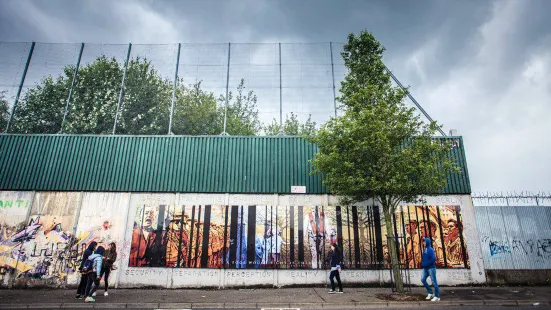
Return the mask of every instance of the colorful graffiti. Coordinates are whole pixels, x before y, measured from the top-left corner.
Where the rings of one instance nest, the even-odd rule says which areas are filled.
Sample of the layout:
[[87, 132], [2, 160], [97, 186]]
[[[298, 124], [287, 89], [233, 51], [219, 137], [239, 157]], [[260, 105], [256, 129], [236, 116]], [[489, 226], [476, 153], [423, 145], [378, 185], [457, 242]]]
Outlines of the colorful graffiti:
[[[327, 254], [331, 244], [336, 243], [343, 249], [345, 268], [368, 269], [387, 267], [388, 253], [385, 230], [378, 207], [274, 206], [240, 206], [198, 205], [142, 204], [137, 207], [135, 214], [128, 262], [130, 267], [236, 268], [295, 268], [322, 269], [327, 267]], [[468, 257], [462, 233], [462, 221], [458, 206], [407, 206], [397, 212], [393, 223], [396, 236], [402, 236], [399, 246], [402, 262], [413, 268], [419, 268], [421, 257], [420, 241], [426, 236], [433, 239], [438, 258], [438, 266], [446, 268], [469, 268]]]
[[83, 253], [89, 243], [95, 241], [102, 245], [106, 245], [112, 241], [118, 241], [118, 232], [114, 236], [111, 215], [104, 213], [99, 216], [93, 204], [82, 204], [79, 229], [74, 232], [77, 212], [81, 198], [79, 193], [39, 193], [36, 198], [29, 215], [28, 222], [23, 221], [15, 225], [2, 224], [0, 228], [0, 265], [5, 273], [15, 271], [16, 279], [53, 280], [59, 282], [67, 281], [68, 276], [76, 274]]

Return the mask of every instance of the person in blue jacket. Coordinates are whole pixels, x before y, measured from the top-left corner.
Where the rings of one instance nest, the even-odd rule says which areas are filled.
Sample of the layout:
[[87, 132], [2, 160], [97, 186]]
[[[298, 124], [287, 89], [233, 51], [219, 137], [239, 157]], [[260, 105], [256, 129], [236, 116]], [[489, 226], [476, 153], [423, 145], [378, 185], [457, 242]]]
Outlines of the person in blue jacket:
[[87, 274], [88, 276], [88, 280], [86, 288], [86, 293], [85, 291], [86, 297], [85, 302], [95, 302], [95, 300], [92, 296], [98, 287], [101, 279], [100, 275], [101, 273], [103, 261], [103, 255], [105, 250], [103, 246], [99, 246], [91, 256], [87, 259], [93, 261], [92, 268]]
[[[427, 300], [431, 300], [433, 302], [440, 301], [440, 294], [439, 287], [437, 282], [436, 273], [436, 255], [434, 250], [431, 245], [431, 240], [428, 238], [424, 238], [425, 246], [424, 250], [422, 254], [422, 262], [421, 264], [423, 269], [421, 279], [421, 281], [426, 289], [428, 294], [426, 298]], [[427, 282], [427, 278], [430, 276], [434, 289], [434, 295], [433, 291]]]

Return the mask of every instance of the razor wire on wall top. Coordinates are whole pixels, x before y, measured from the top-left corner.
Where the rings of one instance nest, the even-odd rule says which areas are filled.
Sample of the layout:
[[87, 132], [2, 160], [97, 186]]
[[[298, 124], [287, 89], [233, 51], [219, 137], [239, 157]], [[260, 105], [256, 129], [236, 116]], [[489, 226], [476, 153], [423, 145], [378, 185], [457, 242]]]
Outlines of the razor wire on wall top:
[[[274, 43], [154, 44], [104, 44], [0, 43], [0, 97], [4, 107], [1, 131], [25, 133], [76, 133], [109, 134], [112, 129], [119, 134], [135, 134], [186, 133], [185, 125], [175, 121], [187, 115], [178, 103], [195, 96], [191, 90], [200, 90], [199, 100], [209, 100], [217, 105], [218, 112], [206, 111], [199, 115], [205, 123], [221, 122], [219, 113], [236, 100], [240, 86], [244, 95], [252, 94], [258, 113], [259, 127], [272, 123], [281, 125], [294, 116], [303, 124], [309, 119], [318, 126], [339, 113], [337, 99], [341, 82], [347, 73], [342, 57], [343, 43]], [[52, 109], [36, 112], [36, 106], [47, 101]], [[226, 131], [226, 116], [223, 127], [207, 134], [219, 134]], [[154, 119], [147, 119], [152, 110], [158, 110]], [[91, 129], [86, 125], [99, 123], [98, 128]], [[15, 104], [15, 113], [10, 114]]]

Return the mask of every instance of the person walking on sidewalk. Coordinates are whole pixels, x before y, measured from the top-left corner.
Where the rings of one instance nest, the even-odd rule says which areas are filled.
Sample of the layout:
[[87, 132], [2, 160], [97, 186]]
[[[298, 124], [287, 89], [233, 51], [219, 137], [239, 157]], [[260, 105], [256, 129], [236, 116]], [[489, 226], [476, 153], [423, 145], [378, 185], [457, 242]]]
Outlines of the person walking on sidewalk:
[[95, 302], [95, 301], [92, 295], [94, 294], [99, 285], [100, 279], [100, 274], [102, 269], [104, 248], [101, 246], [99, 246], [94, 253], [87, 259], [92, 262], [90, 269], [92, 269], [88, 271], [88, 277], [86, 289], [86, 297], [85, 302]]
[[[421, 263], [423, 269], [421, 277], [421, 281], [426, 289], [428, 294], [426, 298], [427, 300], [431, 300], [433, 302], [440, 301], [440, 294], [439, 287], [437, 282], [436, 273], [436, 260], [437, 260], [435, 252], [431, 245], [431, 240], [428, 238], [424, 238], [425, 246], [424, 250], [422, 254], [422, 265]], [[427, 278], [430, 276], [434, 289], [434, 295], [433, 291], [427, 282]]]
[[[340, 277], [342, 256], [339, 249], [337, 244], [331, 244], [331, 250], [329, 254], [329, 260], [331, 268], [330, 277], [329, 277], [331, 284], [331, 289], [328, 294], [343, 293], [343, 289], [342, 284]], [[338, 284], [339, 290], [335, 292], [335, 287], [334, 278], [336, 278]]]
[[82, 269], [84, 265], [84, 264], [88, 259], [90, 255], [92, 255], [96, 248], [98, 242], [92, 241], [88, 246], [86, 250], [84, 251], [81, 262], [80, 261], [79, 272], [81, 273], [81, 277], [79, 285], [78, 285], [76, 297], [78, 299], [82, 298], [85, 294], [88, 276], [84, 273], [82, 273]]
[[113, 241], [109, 245], [108, 249], [104, 252], [103, 257], [103, 266], [102, 270], [100, 274], [100, 280], [103, 276], [105, 288], [104, 296], [108, 296], [108, 280], [110, 273], [113, 268], [113, 265], [117, 258], [116, 245]]

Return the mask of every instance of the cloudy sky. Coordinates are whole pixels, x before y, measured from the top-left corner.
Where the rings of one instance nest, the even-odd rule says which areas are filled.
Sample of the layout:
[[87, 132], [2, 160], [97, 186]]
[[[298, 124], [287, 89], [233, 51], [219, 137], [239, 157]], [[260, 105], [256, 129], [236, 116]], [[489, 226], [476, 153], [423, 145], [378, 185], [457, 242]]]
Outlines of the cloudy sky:
[[[385, 62], [403, 84], [410, 85], [412, 94], [432, 117], [444, 125], [444, 130], [455, 129], [464, 137], [473, 191], [551, 191], [551, 17], [551, 0], [492, 1], [480, 0], [445, 1], [439, 0], [321, 1], [248, 0], [234, 1], [53, 1], [2, 0], [0, 4], [0, 41], [17, 42], [34, 41], [45, 42], [146, 43], [218, 43], [222, 42], [265, 43], [344, 42], [348, 33], [368, 29], [386, 46]], [[310, 112], [331, 111], [329, 98], [322, 107], [306, 106]], [[273, 57], [273, 45], [262, 51], [263, 57]], [[222, 87], [224, 70], [220, 70], [220, 82], [213, 81], [211, 87]], [[223, 63], [225, 53], [221, 51], [212, 61]], [[249, 61], [259, 56], [250, 51]], [[113, 47], [119, 55], [125, 48]], [[327, 53], [318, 51], [320, 58], [326, 57]], [[279, 101], [278, 95], [272, 92], [273, 100]], [[272, 76], [273, 71], [260, 76]], [[263, 113], [273, 113], [265, 107]]]

